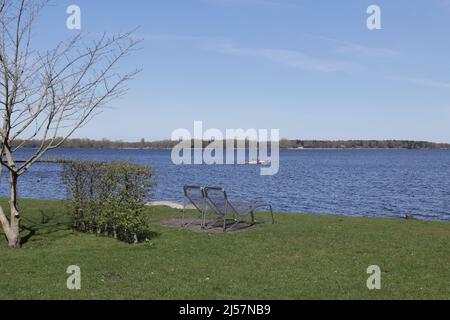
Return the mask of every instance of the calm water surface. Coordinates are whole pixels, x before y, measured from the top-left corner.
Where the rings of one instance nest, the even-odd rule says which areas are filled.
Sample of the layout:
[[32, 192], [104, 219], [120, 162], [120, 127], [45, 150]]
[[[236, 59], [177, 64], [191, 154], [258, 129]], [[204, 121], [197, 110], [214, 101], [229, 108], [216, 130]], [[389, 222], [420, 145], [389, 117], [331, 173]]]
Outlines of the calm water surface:
[[[152, 166], [157, 174], [157, 185], [156, 196], [158, 200], [182, 200], [182, 185], [189, 184], [223, 186], [228, 190], [231, 198], [238, 201], [250, 200], [265, 201], [272, 203], [276, 211], [345, 215], [354, 216], [401, 217], [410, 212], [420, 219], [450, 221], [450, 150], [281, 150], [280, 171], [276, 176], [260, 176], [259, 167], [241, 165], [227, 166], [176, 166], [171, 163], [170, 150], [119, 150], [63, 149], [52, 151], [46, 158], [82, 159], [112, 161], [124, 160]], [[60, 179], [60, 164], [36, 164], [28, 173], [21, 177], [19, 188], [21, 197], [44, 199], [64, 199], [67, 193]], [[3, 196], [7, 194], [6, 181], [3, 176], [0, 192]], [[17, 158], [25, 158], [30, 151], [24, 149]]]

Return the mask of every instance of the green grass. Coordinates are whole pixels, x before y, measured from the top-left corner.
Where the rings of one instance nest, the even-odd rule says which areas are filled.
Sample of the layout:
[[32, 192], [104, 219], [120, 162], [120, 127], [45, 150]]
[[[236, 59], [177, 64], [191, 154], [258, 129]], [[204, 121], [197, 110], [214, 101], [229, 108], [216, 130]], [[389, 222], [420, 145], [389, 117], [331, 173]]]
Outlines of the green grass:
[[[278, 214], [276, 225], [263, 224], [245, 232], [230, 234], [206, 234], [153, 225], [151, 229], [158, 234], [150, 242], [138, 245], [130, 245], [106, 238], [72, 232], [67, 226], [68, 221], [63, 202], [23, 200], [21, 204], [27, 230], [23, 236], [33, 233], [21, 250], [9, 250], [1, 235], [0, 242], [0, 299], [450, 299], [450, 223], [445, 223], [294, 214]], [[81, 266], [82, 288], [79, 292], [66, 289], [66, 270], [69, 265]], [[369, 291], [366, 286], [368, 265], [379, 265], [382, 270], [382, 290]], [[148, 208], [148, 215], [151, 222], [179, 216], [179, 211], [165, 208]], [[49, 217], [49, 222], [42, 224], [42, 213]]]

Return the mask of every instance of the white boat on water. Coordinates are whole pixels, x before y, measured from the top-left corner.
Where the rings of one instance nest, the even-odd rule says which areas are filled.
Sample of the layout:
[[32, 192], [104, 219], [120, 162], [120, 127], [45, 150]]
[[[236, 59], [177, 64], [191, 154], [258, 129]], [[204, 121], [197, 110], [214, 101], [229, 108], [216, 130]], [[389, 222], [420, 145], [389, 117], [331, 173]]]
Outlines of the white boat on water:
[[255, 160], [247, 161], [246, 164], [249, 165], [266, 165], [270, 164], [270, 160], [261, 160], [257, 159], [259, 160]]

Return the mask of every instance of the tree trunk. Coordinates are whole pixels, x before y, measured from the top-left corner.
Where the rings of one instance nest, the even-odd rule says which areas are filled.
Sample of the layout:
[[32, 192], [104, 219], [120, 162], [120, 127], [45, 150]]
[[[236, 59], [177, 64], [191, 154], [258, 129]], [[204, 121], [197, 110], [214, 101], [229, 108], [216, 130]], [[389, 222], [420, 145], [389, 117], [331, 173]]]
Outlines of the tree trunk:
[[18, 178], [17, 174], [13, 172], [10, 172], [10, 215], [11, 213], [10, 221], [10, 230], [8, 238], [8, 243], [9, 247], [14, 248], [20, 248], [21, 244], [20, 231], [20, 224], [21, 220], [18, 205], [17, 182]]
[[0, 204], [0, 222], [2, 226], [4, 233], [9, 244], [9, 239], [11, 236], [11, 232], [9, 220], [7, 218], [5, 214], [2, 206]]

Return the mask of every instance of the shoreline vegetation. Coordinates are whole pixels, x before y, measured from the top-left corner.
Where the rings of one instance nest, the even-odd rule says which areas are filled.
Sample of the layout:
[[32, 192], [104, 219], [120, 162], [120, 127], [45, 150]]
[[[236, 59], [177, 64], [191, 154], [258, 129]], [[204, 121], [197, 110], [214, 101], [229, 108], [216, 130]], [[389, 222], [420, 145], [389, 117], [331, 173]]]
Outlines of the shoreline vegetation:
[[[0, 299], [189, 299], [193, 300], [218, 299], [448, 299], [450, 292], [448, 282], [450, 271], [448, 267], [450, 224], [438, 222], [296, 214], [277, 214], [275, 225], [264, 222], [247, 231], [230, 234], [196, 232], [163, 225], [163, 221], [181, 217], [181, 211], [165, 207], [145, 207], [145, 216], [155, 236], [142, 244], [129, 244], [106, 237], [74, 231], [71, 227], [70, 215], [65, 201], [44, 201], [23, 199], [20, 204], [25, 215], [22, 235], [24, 239], [23, 250], [9, 250], [4, 241], [0, 241], [1, 264]], [[82, 290], [67, 290], [65, 269], [76, 262], [82, 271]], [[368, 276], [366, 269], [373, 264], [379, 265], [382, 272], [382, 290], [368, 290], [366, 284]], [[265, 222], [268, 217], [263, 212], [260, 216]], [[8, 199], [0, 199], [0, 203], [6, 204]], [[196, 212], [189, 211], [193, 218]]]
[[[425, 141], [399, 140], [295, 140], [281, 139], [279, 145], [280, 149], [296, 150], [313, 149], [406, 149], [410, 150], [415, 149], [450, 149], [450, 143], [437, 143]], [[143, 138], [139, 142], [117, 141], [112, 141], [107, 139], [95, 140], [94, 139], [70, 139], [64, 142], [61, 147], [69, 149], [159, 149], [172, 149], [181, 142], [179, 141], [164, 140], [156, 141], [147, 141]], [[31, 148], [39, 148], [42, 144], [41, 140], [18, 141], [12, 147]], [[234, 145], [235, 149], [243, 148], [244, 144], [247, 150], [249, 147], [250, 141], [239, 141], [235, 140]], [[202, 141], [203, 148], [205, 148], [214, 141]], [[191, 146], [194, 150], [195, 141], [191, 139]], [[224, 148], [228, 141], [223, 141]]]

